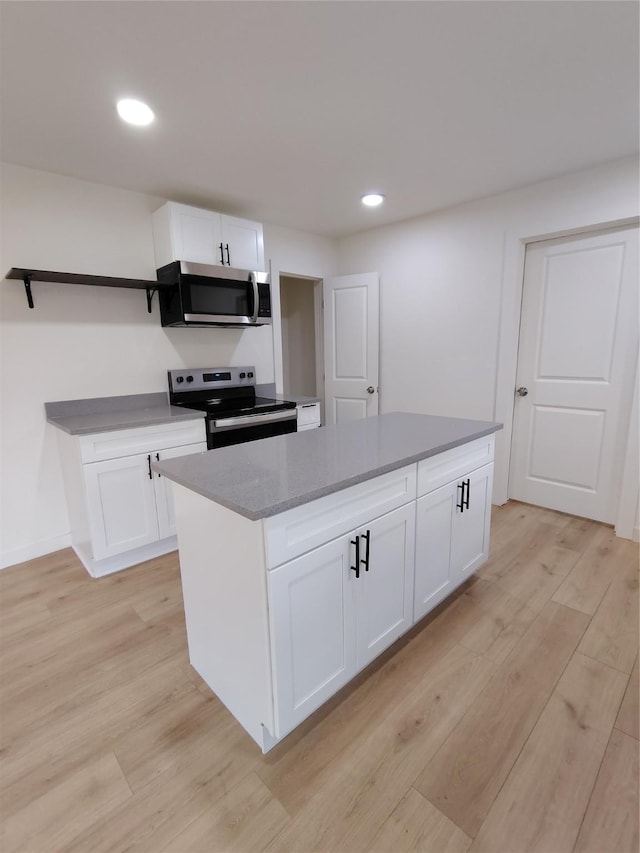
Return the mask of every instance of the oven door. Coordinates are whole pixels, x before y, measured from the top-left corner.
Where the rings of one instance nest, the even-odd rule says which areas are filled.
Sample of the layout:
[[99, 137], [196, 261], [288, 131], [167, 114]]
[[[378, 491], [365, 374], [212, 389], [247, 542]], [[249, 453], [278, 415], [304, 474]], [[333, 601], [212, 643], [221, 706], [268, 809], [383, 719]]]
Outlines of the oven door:
[[274, 412], [225, 418], [218, 418], [208, 417], [207, 422], [207, 445], [208, 449], [223, 447], [254, 440], [290, 433], [297, 431], [297, 410], [293, 408]]

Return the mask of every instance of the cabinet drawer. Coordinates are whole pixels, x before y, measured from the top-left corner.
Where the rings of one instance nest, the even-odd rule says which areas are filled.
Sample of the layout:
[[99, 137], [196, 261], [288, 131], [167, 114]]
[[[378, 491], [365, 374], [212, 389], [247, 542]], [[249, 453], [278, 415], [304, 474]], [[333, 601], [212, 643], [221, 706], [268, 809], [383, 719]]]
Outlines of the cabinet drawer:
[[310, 404], [299, 404], [297, 407], [297, 419], [298, 429], [307, 425], [311, 425], [320, 424], [320, 407], [319, 403], [314, 403]]
[[416, 465], [410, 465], [333, 493], [265, 520], [265, 539], [268, 568], [273, 568], [415, 499], [416, 495]]
[[480, 467], [493, 461], [495, 440], [493, 434], [473, 441], [420, 461], [418, 467], [417, 496], [424, 495], [464, 474], [468, 473]]
[[142, 453], [206, 441], [204, 418], [168, 424], [161, 424], [153, 426], [119, 430], [80, 436], [79, 441], [82, 463], [100, 461]]

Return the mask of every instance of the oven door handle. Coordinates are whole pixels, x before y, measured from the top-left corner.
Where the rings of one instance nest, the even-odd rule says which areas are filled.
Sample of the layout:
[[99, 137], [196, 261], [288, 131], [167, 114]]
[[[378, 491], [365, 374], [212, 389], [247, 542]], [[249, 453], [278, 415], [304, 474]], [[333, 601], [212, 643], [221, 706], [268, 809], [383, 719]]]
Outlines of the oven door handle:
[[275, 412], [212, 420], [210, 423], [211, 430], [216, 429], [229, 429], [242, 426], [252, 426], [270, 422], [291, 420], [297, 418], [297, 412], [295, 408], [288, 410], [283, 410]]
[[251, 322], [257, 324], [258, 317], [259, 311], [259, 291], [257, 279], [255, 272], [250, 272], [250, 281], [252, 285], [253, 289], [254, 301], [254, 310]]

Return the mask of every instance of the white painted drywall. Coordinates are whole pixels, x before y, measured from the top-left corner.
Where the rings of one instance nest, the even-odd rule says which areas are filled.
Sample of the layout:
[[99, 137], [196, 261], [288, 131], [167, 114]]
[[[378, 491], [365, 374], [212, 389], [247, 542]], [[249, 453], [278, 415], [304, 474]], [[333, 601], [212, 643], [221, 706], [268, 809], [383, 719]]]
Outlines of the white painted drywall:
[[631, 219], [638, 216], [638, 159], [630, 158], [383, 228], [369, 231], [338, 241], [338, 274], [375, 270], [380, 273], [380, 412], [399, 410], [503, 421], [506, 429], [497, 435], [494, 500], [506, 501], [510, 434], [524, 249], [524, 241]]
[[[69, 527], [54, 428], [45, 422], [44, 401], [166, 391], [166, 370], [183, 366], [255, 364], [258, 383], [274, 382], [273, 335], [270, 326], [253, 329], [162, 329], [156, 296], [151, 316], [147, 313], [145, 292], [110, 288], [32, 283], [35, 309], [30, 310], [20, 281], [2, 281], [0, 288], [0, 497], [0, 544], [2, 565], [9, 565], [68, 545]], [[4, 163], [1, 172], [1, 276], [13, 266], [148, 279], [155, 279], [150, 213], [165, 200]], [[309, 266], [326, 275], [333, 268], [333, 243], [325, 239], [275, 228], [273, 239], [266, 228], [266, 254], [277, 267]]]

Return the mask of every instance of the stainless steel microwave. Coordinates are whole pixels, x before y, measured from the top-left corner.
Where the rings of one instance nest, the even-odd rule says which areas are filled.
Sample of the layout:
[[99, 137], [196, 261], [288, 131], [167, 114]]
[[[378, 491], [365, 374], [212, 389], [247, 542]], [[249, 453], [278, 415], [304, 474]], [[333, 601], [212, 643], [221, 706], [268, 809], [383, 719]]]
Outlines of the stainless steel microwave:
[[264, 325], [272, 323], [270, 281], [268, 273], [180, 261], [175, 261], [157, 270], [157, 281], [165, 285], [158, 290], [162, 327], [206, 327], [211, 326], [244, 327]]

